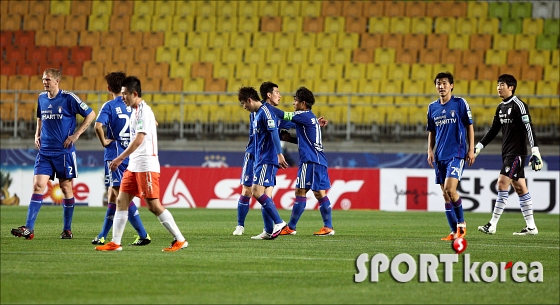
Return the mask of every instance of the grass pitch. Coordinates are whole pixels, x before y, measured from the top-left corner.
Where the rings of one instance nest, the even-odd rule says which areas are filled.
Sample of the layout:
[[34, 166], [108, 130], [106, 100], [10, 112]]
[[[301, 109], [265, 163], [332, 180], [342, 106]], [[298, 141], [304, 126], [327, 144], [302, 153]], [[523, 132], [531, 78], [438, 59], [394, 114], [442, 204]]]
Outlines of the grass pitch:
[[[322, 225], [319, 211], [306, 211], [300, 220], [296, 236], [283, 236], [271, 241], [249, 239], [263, 230], [260, 210], [251, 210], [247, 218], [245, 236], [231, 236], [236, 224], [236, 210], [178, 209], [170, 210], [189, 243], [188, 248], [174, 253], [164, 253], [160, 250], [170, 244], [171, 236], [146, 208], [140, 209], [143, 222], [152, 239], [152, 244], [142, 247], [124, 246], [121, 252], [96, 252], [90, 240], [100, 231], [106, 208], [75, 207], [73, 227], [74, 240], [60, 240], [59, 235], [62, 230], [62, 207], [43, 206], [35, 227], [36, 238], [30, 241], [11, 236], [10, 229], [24, 224], [27, 207], [1, 206], [1, 303], [82, 304], [248, 303], [269, 304], [275, 303], [354, 304], [358, 303], [445, 304], [487, 304], [491, 303], [530, 304], [559, 303], [559, 215], [537, 214], [535, 218], [539, 229], [538, 236], [513, 236], [512, 232], [519, 230], [525, 225], [521, 213], [507, 213], [502, 216], [496, 236], [478, 233], [476, 227], [487, 222], [490, 214], [466, 213], [468, 249], [472, 262], [526, 262], [540, 261], [544, 268], [544, 281], [540, 283], [514, 283], [508, 270], [506, 283], [463, 282], [463, 259], [453, 265], [453, 283], [443, 282], [443, 263], [438, 269], [439, 282], [419, 283], [417, 274], [409, 283], [398, 283], [387, 273], [381, 274], [378, 282], [354, 283], [356, 256], [367, 252], [370, 258], [377, 253], [384, 253], [390, 258], [400, 253], [408, 253], [417, 259], [419, 253], [453, 253], [449, 243], [438, 240], [449, 232], [444, 213], [359, 211], [333, 211], [333, 221], [336, 235], [325, 237], [312, 236]], [[127, 224], [122, 244], [133, 242], [135, 231]], [[281, 211], [281, 215], [287, 222], [290, 211]]]

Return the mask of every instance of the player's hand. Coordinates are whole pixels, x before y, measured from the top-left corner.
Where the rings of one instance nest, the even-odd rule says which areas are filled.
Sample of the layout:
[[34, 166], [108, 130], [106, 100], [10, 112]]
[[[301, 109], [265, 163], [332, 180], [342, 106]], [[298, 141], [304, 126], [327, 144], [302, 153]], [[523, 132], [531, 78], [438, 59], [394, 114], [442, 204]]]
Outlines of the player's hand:
[[288, 168], [289, 165], [288, 164], [283, 155], [284, 154], [278, 154], [278, 161], [280, 168], [284, 169]]
[[41, 144], [40, 141], [40, 137], [35, 137], [35, 144], [38, 149], [40, 149]]
[[324, 117], [322, 116], [318, 118], [318, 122], [320, 127], [323, 127], [328, 125], [328, 120], [324, 119]]
[[111, 171], [114, 171], [119, 167], [123, 160], [121, 158], [117, 157], [117, 158], [110, 162], [109, 167]]
[[484, 145], [479, 142], [479, 143], [476, 144], [474, 151], [474, 157], [476, 158], [481, 151], [484, 147]]
[[287, 129], [281, 129], [280, 132], [280, 139], [283, 141], [289, 142], [291, 138], [291, 136]]
[[78, 136], [75, 134], [69, 136], [68, 137], [63, 144], [63, 147], [66, 148], [70, 147], [70, 146], [78, 140]]
[[471, 165], [474, 164], [476, 156], [473, 151], [468, 150], [470, 151], [467, 154], [467, 158], [466, 156], [467, 162], [467, 163], [469, 166], [473, 166]]
[[430, 167], [434, 168], [434, 165], [433, 164], [435, 159], [434, 156], [433, 152], [428, 152], [427, 161], [430, 166]]
[[103, 147], [106, 147], [108, 146], [113, 142], [117, 140], [113, 139], [105, 139], [103, 143]]
[[537, 171], [541, 170], [543, 166], [542, 158], [539, 151], [538, 147], [533, 147], [532, 150], [532, 155], [531, 157], [528, 165], [534, 170]]

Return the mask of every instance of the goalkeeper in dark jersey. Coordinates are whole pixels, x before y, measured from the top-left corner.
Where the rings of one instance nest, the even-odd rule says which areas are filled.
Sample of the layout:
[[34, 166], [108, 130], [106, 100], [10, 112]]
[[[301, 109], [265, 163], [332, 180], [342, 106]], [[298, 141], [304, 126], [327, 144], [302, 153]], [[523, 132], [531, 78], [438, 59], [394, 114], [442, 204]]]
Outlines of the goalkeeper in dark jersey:
[[540, 170], [543, 166], [532, 124], [527, 104], [514, 95], [517, 85], [516, 79], [512, 75], [504, 74], [497, 79], [497, 89], [502, 101], [497, 107], [491, 127], [485, 135], [475, 147], [475, 155], [479, 154], [482, 149], [492, 141], [501, 129], [503, 137], [502, 144], [502, 158], [503, 162], [497, 184], [498, 195], [491, 220], [486, 225], [477, 227], [479, 231], [488, 234], [495, 234], [497, 225], [507, 203], [509, 186], [512, 185], [519, 198], [521, 210], [526, 222], [526, 227], [518, 232], [514, 232], [513, 235], [537, 235], [538, 231], [534, 221], [532, 204], [532, 200], [526, 184], [524, 169], [527, 153], [527, 139], [532, 149], [532, 154], [529, 161], [529, 166], [536, 171]]

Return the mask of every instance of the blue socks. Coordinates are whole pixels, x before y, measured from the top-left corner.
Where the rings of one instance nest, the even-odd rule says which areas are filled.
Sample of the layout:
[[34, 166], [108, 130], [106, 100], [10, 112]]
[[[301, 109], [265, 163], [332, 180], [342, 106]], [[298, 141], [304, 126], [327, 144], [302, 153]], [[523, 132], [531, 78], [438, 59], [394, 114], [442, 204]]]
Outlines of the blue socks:
[[104, 237], [106, 239], [109, 232], [113, 224], [113, 220], [116, 209], [116, 204], [114, 203], [108, 203], [108, 206], [104, 220], [101, 232], [99, 233], [98, 238]]
[[72, 218], [73, 218], [74, 204], [75, 200], [74, 198], [71, 198], [67, 199], [63, 199], [62, 203], [63, 209], [63, 221], [64, 227], [63, 225], [63, 230], [71, 230]]
[[41, 194], [32, 194], [29, 207], [28, 206], [28, 211], [26, 223], [25, 227], [31, 231], [34, 230], [34, 226], [37, 216], [42, 205], [43, 197], [45, 197]]
[[[445, 203], [445, 211], [449, 226], [450, 226], [451, 232], [456, 232], [457, 230], [457, 218], [455, 213], [455, 209], [453, 208], [452, 203]], [[462, 207], [461, 210], [462, 212]]]
[[462, 204], [462, 199], [460, 198], [456, 201], [458, 202], [452, 202], [453, 207], [455, 214], [457, 218], [457, 222], [461, 223], [464, 222], [464, 218]]
[[273, 219], [269, 216], [265, 209], [261, 205], [261, 211], [263, 219], [264, 227], [264, 231], [265, 231], [270, 234], [272, 233], [273, 229], [274, 223]]
[[331, 210], [332, 212], [331, 204], [329, 199], [326, 195], [318, 201], [320, 205], [320, 210], [321, 214], [324, 224], [325, 227], [333, 229], [332, 228], [332, 221]]
[[145, 239], [147, 237], [147, 233], [140, 218], [138, 209], [134, 202], [130, 202], [128, 208], [128, 220], [137, 232], [139, 236], [141, 239]]
[[265, 194], [264, 194], [259, 198], [257, 200], [262, 206], [266, 212], [273, 220], [275, 224], [281, 223], [283, 221], [282, 220], [276, 208], [274, 203], [271, 198], [270, 198]]
[[250, 206], [250, 199], [252, 198], [242, 195], [240, 195], [238, 202], [237, 213], [237, 217], [238, 225], [240, 226], [244, 226], [244, 222], [247, 214], [248, 214]]
[[289, 228], [293, 230], [296, 230], [296, 225], [305, 209], [307, 200], [307, 197], [303, 196], [296, 196], [296, 197], [292, 210], [290, 221], [288, 224]]

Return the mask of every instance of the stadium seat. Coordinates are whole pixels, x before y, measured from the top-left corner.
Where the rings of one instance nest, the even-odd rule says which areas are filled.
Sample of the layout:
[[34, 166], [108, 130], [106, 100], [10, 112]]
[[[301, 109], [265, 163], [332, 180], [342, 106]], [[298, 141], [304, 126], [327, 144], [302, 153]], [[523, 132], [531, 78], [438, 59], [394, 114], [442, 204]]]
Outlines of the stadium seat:
[[[425, 93], [425, 81], [412, 79], [408, 79], [403, 81], [403, 87], [402, 91], [405, 95], [409, 95]], [[397, 96], [394, 103], [398, 105], [409, 104], [417, 104], [421, 98], [414, 96], [404, 96], [403, 98]]]
[[151, 30], [152, 16], [150, 15], [133, 15], [130, 19], [130, 30], [133, 31], [144, 32], [148, 32]]
[[285, 63], [287, 58], [287, 49], [284, 49], [274, 48], [272, 49], [268, 49], [267, 48], [265, 57], [267, 61], [268, 62], [272, 64], [278, 64]]
[[156, 60], [156, 51], [155, 49], [150, 47], [141, 46], [139, 47], [135, 47], [136, 52], [135, 52], [134, 56], [134, 60], [137, 62], [152, 62]]
[[456, 21], [455, 18], [451, 17], [437, 17], [435, 18], [434, 29], [434, 33], [443, 34], [448, 34], [455, 33], [455, 25]]
[[191, 78], [191, 66], [190, 62], [183, 61], [179, 60], [181, 61], [170, 63], [170, 77], [175, 78], [179, 77], [184, 78]]
[[551, 63], [550, 59], [551, 57], [551, 51], [549, 50], [539, 50], [533, 49], [535, 50], [529, 50], [528, 63], [532, 65], [538, 65], [545, 66]]
[[97, 31], [91, 31], [88, 30], [84, 31], [80, 31], [79, 34], [79, 38], [78, 45], [83, 46], [96, 46], [100, 44], [100, 42], [101, 32]]
[[130, 61], [125, 64], [127, 68], [126, 73], [129, 75], [138, 76], [136, 77], [142, 78], [146, 76], [148, 76], [147, 70], [147, 66], [146, 62], [132, 62]]
[[104, 68], [103, 75], [111, 71], [128, 71], [127, 68], [127, 62], [109, 61], [108, 61], [104, 63]]
[[475, 34], [477, 31], [477, 26], [478, 22], [477, 18], [471, 17], [459, 17], [458, 19], [457, 17], [456, 28], [456, 33], [461, 34]]
[[71, 5], [71, 1], [59, 0], [51, 0], [50, 3], [50, 14], [55, 15], [69, 15], [70, 13]]
[[[462, 2], [455, 2], [457, 1], [452, 2], [446, 1], [429, 1], [427, 4], [427, 11], [429, 16], [436, 17], [436, 18], [443, 17], [457, 17], [452, 14], [453, 7], [457, 5]], [[466, 6], [465, 8], [460, 8], [465, 11], [461, 14], [460, 15], [464, 16], [466, 12]]]
[[560, 50], [558, 49], [554, 50], [553, 50], [551, 54], [552, 54], [552, 58], [551, 63], [552, 65], [556, 65], [560, 64]]
[[[47, 55], [48, 51], [48, 47], [42, 46], [37, 46], [33, 47], [27, 48], [26, 53], [27, 53], [26, 60], [29, 61], [41, 62], [49, 60], [48, 59]], [[91, 53], [91, 49], [90, 47], [90, 51]], [[25, 54], [25, 52], [22, 53]]]
[[[495, 93], [495, 81], [487, 80], [471, 80], [469, 83], [469, 94], [474, 95], [486, 95]], [[462, 93], [465, 94], [467, 93]]]
[[391, 80], [401, 80], [408, 79], [410, 76], [410, 64], [402, 63], [397, 63], [395, 64], [391, 64], [389, 65], [388, 74], [388, 79]]
[[279, 7], [279, 12], [278, 16], [282, 16], [283, 18], [290, 17], [296, 17], [301, 16], [301, 2], [299, 1], [283, 1]]
[[[347, 63], [343, 65], [344, 72], [344, 76], [343, 76], [345, 79], [358, 80], [366, 77], [366, 65], [359, 63]], [[338, 91], [341, 92], [343, 91]]]
[[277, 32], [279, 33], [273, 33], [273, 47], [278, 49], [282, 49], [285, 50], [294, 47], [294, 33]]
[[102, 31], [100, 39], [101, 39], [100, 44], [107, 47], [114, 47], [112, 48], [120, 47], [122, 38], [121, 36], [122, 34], [121, 32], [113, 31]]
[[[544, 28], [543, 32], [544, 34], [560, 36], [560, 19], [556, 18], [557, 19], [545, 19], [544, 22]], [[542, 19], [535, 19], [537, 22]], [[539, 34], [541, 33], [536, 33]]]
[[395, 61], [395, 49], [389, 48], [377, 48], [376, 50], [375, 48], [374, 58], [374, 62], [377, 63], [394, 63]]
[[297, 47], [293, 49], [289, 49], [287, 52], [287, 56], [288, 62], [296, 64], [300, 64], [307, 63], [308, 61], [308, 57], [309, 51], [308, 53], [308, 48], [303, 48]]
[[[243, 49], [235, 48], [228, 48], [230, 49], [225, 49], [222, 53], [222, 57], [221, 62], [224, 63], [232, 63], [232, 64], [243, 60]], [[181, 61], [181, 57], [180, 55], [180, 59]]]
[[317, 33], [316, 38], [317, 38], [316, 43], [316, 47], [321, 48], [329, 48], [327, 49], [335, 48], [337, 45], [337, 35], [338, 34], [334, 33], [320, 32], [322, 33]]
[[279, 16], [280, 8], [280, 3], [277, 1], [259, 1], [258, 14], [261, 17], [274, 17]]
[[177, 60], [178, 56], [178, 48], [174, 47], [159, 46], [156, 50], [156, 61], [159, 62], [165, 62], [169, 63]]
[[66, 76], [72, 76], [70, 77], [78, 76], [82, 75], [82, 67], [83, 63], [79, 62], [67, 62], [66, 64], [61, 66], [62, 70], [60, 71]]
[[554, 50], [558, 49], [558, 42], [559, 36], [557, 35], [552, 35], [542, 34], [537, 36], [536, 47], [536, 49], [541, 50]]
[[382, 63], [373, 63], [367, 64], [366, 69], [366, 75], [367, 79], [375, 80], [379, 80], [386, 79], [388, 75], [389, 64], [380, 62]]
[[18, 75], [22, 75], [33, 76], [38, 74], [39, 73], [38, 68], [38, 63], [36, 62], [30, 61], [26, 61], [24, 62], [19, 62], [17, 66], [17, 73]]
[[433, 34], [428, 34], [426, 37], [426, 48], [438, 49], [442, 49], [443, 50], [447, 49], [448, 43], [448, 34], [442, 33], [431, 33]]
[[49, 60], [56, 62], [60, 62], [64, 64], [69, 61], [70, 55], [69, 47], [63, 46], [59, 46], [55, 47], [49, 48], [48, 57]]
[[18, 14], [8, 14], [6, 15], [2, 15], [2, 21], [0, 24], [0, 30], [5, 31], [16, 31], [21, 29], [21, 26], [22, 16]]
[[507, 50], [511, 49], [514, 44], [514, 37], [516, 37], [512, 34], [494, 34], [493, 37], [493, 44], [492, 49], [497, 50]]
[[411, 18], [409, 17], [392, 17], [390, 20], [390, 32], [393, 33], [397, 33], [406, 34], [410, 32], [411, 27]]
[[[391, 79], [384, 79], [386, 80], [381, 80], [380, 87], [380, 93], [389, 94], [401, 94], [402, 92], [402, 86], [403, 80]], [[389, 96], [384, 98], [385, 102], [392, 104], [394, 103], [394, 96]]]
[[94, 46], [92, 49], [92, 61], [100, 61], [98, 62], [112, 61], [113, 47], [103, 46]]
[[369, 27], [368, 28], [368, 33], [389, 33], [390, 31], [390, 17], [370, 17], [368, 20]]
[[[464, 50], [462, 53], [462, 57], [461, 62], [464, 64], [473, 65], [477, 65], [485, 62], [485, 52], [489, 50], [477, 50], [471, 49], [469, 50]], [[505, 52], [504, 54], [504, 61], [505, 59]]]
[[425, 1], [408, 1], [406, 2], [405, 3], [405, 16], [410, 17], [425, 17], [426, 15], [427, 9], [427, 5]]
[[536, 81], [528, 80], [518, 80], [518, 85], [516, 89], [515, 95], [521, 97], [523, 100], [523, 96], [531, 95], [535, 94], [536, 86]]
[[0, 67], [0, 74], [3, 75], [9, 76], [10, 75], [16, 75], [17, 73], [17, 62], [14, 61], [2, 60]]
[[478, 50], [483, 50], [490, 49], [492, 45], [492, 36], [489, 34], [471, 34], [470, 36], [470, 40], [469, 44], [471, 49]]
[[138, 0], [134, 1], [134, 9], [133, 11], [135, 16], [151, 15], [149, 16], [153, 15], [154, 7], [154, 2], [156, 1], [146, 0]]
[[[257, 72], [256, 77], [259, 79], [268, 80], [272, 80], [277, 78], [278, 76], [279, 65], [277, 64], [270, 64], [264, 69], [257, 69]], [[232, 78], [236, 75], [232, 75], [227, 78], [230, 79]], [[216, 71], [216, 66], [214, 69], [215, 73]], [[234, 66], [233, 64], [230, 65]]]
[[[322, 65], [312, 64], [302, 64], [300, 70], [301, 81], [306, 80], [311, 80], [320, 79], [322, 75], [321, 73]], [[274, 68], [275, 66], [278, 70], [278, 65], [273, 65]], [[259, 69], [262, 70], [267, 70], [265, 69]], [[309, 87], [307, 88], [311, 88], [313, 87]], [[265, 78], [266, 80], [266, 77], [262, 77]]]
[[548, 65], [544, 66], [544, 80], [548, 81], [559, 82], [560, 82], [560, 72], [559, 65], [557, 64], [551, 64], [553, 65]]
[[521, 75], [521, 65], [515, 64], [507, 64], [509, 65], [505, 65], [499, 66], [498, 73], [498, 75], [509, 74], [519, 78]]
[[[239, 20], [237, 17], [234, 16], [230, 17], [217, 18], [216, 30], [217, 32], [232, 33], [237, 31], [238, 23], [239, 25]], [[276, 26], [275, 22], [277, 22], [280, 20], [272, 21], [272, 19], [269, 23], [261, 24], [261, 26], [265, 26], [266, 27], [261, 29], [264, 31], [269, 28], [272, 29]], [[212, 33], [212, 30], [207, 33]], [[197, 30], [198, 32], [198, 27]]]
[[532, 15], [532, 3], [528, 1], [524, 2], [511, 2], [510, 15], [511, 18], [520, 18], [518, 19], [526, 18], [530, 18]]
[[265, 55], [265, 49], [259, 48], [246, 48], [244, 52], [244, 62], [251, 64], [259, 64], [264, 63], [266, 58]]
[[411, 28], [410, 33], [428, 34], [432, 33], [433, 25], [433, 19], [430, 17], [416, 17], [411, 19]]
[[281, 79], [299, 79], [300, 77], [300, 65], [292, 64], [290, 63], [286, 63], [278, 72], [278, 77]]
[[347, 49], [354, 49], [358, 48], [359, 44], [360, 36], [358, 33], [346, 33], [342, 32], [344, 33], [338, 33], [337, 36], [337, 47]]
[[210, 32], [208, 36], [208, 47], [225, 49], [225, 48], [229, 47], [230, 33], [224, 32]]
[[150, 29], [154, 32], [163, 32], [172, 31], [173, 23], [173, 16], [171, 15], [158, 15], [152, 17]]
[[186, 46], [187, 34], [183, 32], [179, 32], [167, 31], [166, 29], [164, 36], [164, 46], [173, 47], [180, 48], [178, 47], [182, 47]]
[[382, 47], [382, 40], [383, 34], [375, 33], [364, 33], [360, 34], [360, 47], [372, 50], [372, 51], [377, 48]]
[[324, 32], [329, 33], [340, 33], [345, 31], [345, 26], [346, 22], [345, 17], [335, 16], [327, 16], [323, 18], [325, 23], [324, 28]]
[[392, 48], [397, 49], [402, 48], [403, 42], [403, 34], [397, 33], [386, 33], [382, 35], [382, 46], [385, 48]]
[[[208, 43], [208, 33], [192, 32], [188, 33], [187, 32], [186, 41], [186, 46], [189, 48], [196, 48], [202, 50], [203, 50], [207, 47]], [[183, 49], [183, 46], [179, 47]], [[178, 32], [176, 33], [180, 33], [182, 32]]]
[[321, 1], [306, 1], [301, 3], [301, 13], [300, 15], [304, 17], [317, 17], [321, 16]]
[[538, 65], [525, 65], [521, 66], [521, 75], [520, 79], [522, 80], [531, 81], [539, 81], [543, 79], [543, 67]]
[[64, 30], [65, 28], [65, 15], [45, 15], [45, 20], [44, 18], [45, 25], [45, 29], [60, 31]]
[[172, 30], [178, 32], [184, 32], [188, 33], [193, 31], [194, 29], [194, 17], [192, 16], [186, 16], [174, 15], [172, 21], [173, 25], [172, 26]]
[[[28, 47], [24, 46], [9, 46], [6, 50], [6, 60], [16, 62], [21, 62], [25, 61], [27, 56], [26, 55]], [[42, 47], [45, 48], [47, 47]]]
[[282, 32], [291, 33], [297, 33], [302, 31], [303, 29], [303, 17], [297, 16], [293, 16], [291, 17], [282, 17]]
[[313, 48], [309, 50], [309, 54], [308, 59], [310, 63], [320, 64], [327, 63], [330, 57], [330, 51], [329, 49], [319, 48]]
[[143, 32], [142, 37], [142, 45], [148, 47], [163, 46], [164, 40], [164, 33], [160, 32]]
[[491, 81], [496, 79], [498, 74], [498, 67], [497, 65], [493, 65], [479, 64], [477, 67], [477, 79], [482, 80], [489, 80]]
[[[342, 78], [344, 66], [340, 64], [325, 63], [323, 64], [322, 65], [322, 80], [336, 80]], [[332, 88], [331, 86], [332, 90], [331, 92], [335, 92], [335, 88], [333, 84]], [[329, 92], [330, 91], [323, 91], [325, 92]]]
[[373, 61], [373, 49], [365, 48], [357, 48], [352, 51], [352, 62], [357, 63], [372, 63]]
[[477, 33], [480, 34], [495, 34], [499, 33], [500, 24], [500, 20], [497, 18], [480, 18], [478, 22], [478, 28]]
[[[440, 72], [442, 71], [433, 71], [433, 66], [430, 64], [416, 63], [411, 65], [410, 75], [410, 79], [421, 81], [425, 81], [430, 82], [433, 78], [436, 73]], [[419, 91], [419, 93], [424, 93], [420, 91]]]
[[23, 16], [23, 30], [28, 31], [35, 31], [42, 30], [44, 27], [44, 15], [34, 15], [28, 14]]
[[343, 1], [342, 4], [342, 9], [341, 11], [343, 16], [347, 18], [350, 17], [358, 17], [362, 16], [363, 6], [363, 2], [361, 1]]
[[[453, 73], [451, 74], [455, 74], [455, 66], [454, 64], [442, 63], [435, 63], [437, 64], [432, 64], [432, 70], [434, 74], [438, 74], [436, 73], [447, 71]], [[429, 79], [432, 80], [433, 80], [433, 78]]]
[[218, 48], [207, 48], [207, 49], [200, 53], [200, 60], [204, 62], [213, 62], [211, 63], [219, 62], [221, 58], [222, 54], [222, 49]]
[[522, 33], [525, 34], [535, 35], [542, 34], [543, 32], [544, 23], [543, 19], [524, 18], [523, 20], [523, 24]]
[[88, 28], [86, 28], [90, 31], [107, 31], [108, 29], [109, 22], [110, 18], [110, 15], [92, 14], [88, 16]]
[[488, 17], [494, 18], [492, 17], [500, 18], [501, 20], [506, 19], [510, 17], [510, 3], [508, 2], [489, 2], [488, 9]]
[[515, 43], [514, 48], [520, 50], [530, 50], [535, 49], [536, 41], [536, 37], [535, 35], [527, 34], [518, 34], [514, 36]]
[[386, 16], [393, 17], [404, 16], [405, 14], [405, 3], [402, 1], [387, 1], [385, 4], [384, 11], [383, 15]]
[[154, 15], [157, 16], [172, 16], [175, 14], [176, 8], [176, 1], [164, 0], [162, 1], [155, 1], [154, 11]]
[[[42, 31], [37, 31], [35, 37], [35, 44], [41, 46], [55, 46], [56, 42], [56, 31], [52, 30], [40, 30]], [[16, 39], [17, 41], [17, 36]]]
[[506, 64], [507, 55], [507, 51], [506, 50], [492, 49], [488, 49], [490, 50], [486, 50], [485, 59], [485, 63], [487, 64], [502, 65]]
[[29, 76], [27, 75], [12, 75], [8, 76], [8, 87], [12, 90], [28, 90], [29, 88]]
[[29, 6], [29, 2], [27, 1], [11, 1], [7, 3], [7, 9], [2, 11], [4, 12], [2, 13], [7, 13], [7, 12], [11, 14], [26, 15], [28, 12]]
[[321, 16], [325, 17], [330, 16], [340, 16], [342, 12], [343, 7], [342, 6], [342, 1], [321, 1]]
[[91, 2], [91, 11], [89, 15], [93, 14], [94, 15], [110, 15], [115, 12], [113, 12], [113, 1], [116, 8], [117, 4], [121, 5], [123, 4], [119, 2], [121, 1], [100, 0], [100, 1], [96, 0]]
[[509, 18], [507, 19], [502, 19], [501, 22], [501, 29], [500, 33], [505, 34], [518, 34], [522, 33], [523, 27], [523, 20], [521, 19]]
[[528, 63], [528, 59], [529, 53], [527, 50], [519, 49], [514, 49], [507, 51], [507, 64], [512, 65], [525, 65]]
[[467, 16], [473, 18], [486, 18], [488, 15], [488, 2], [484, 1], [469, 1], [468, 4], [467, 12]]
[[135, 53], [136, 49], [131, 46], [126, 45], [122, 46], [113, 48], [113, 52], [112, 57], [113, 61], [121, 62], [125, 62], [132, 61], [131, 55]]
[[[536, 92], [534, 92], [538, 95], [558, 95], [558, 82], [542, 80], [543, 81], [537, 81], [536, 84]], [[543, 99], [543, 104], [546, 104], [551, 105], [554, 100], [553, 98], [545, 98], [547, 99]]]
[[469, 44], [470, 34], [460, 34], [452, 33], [448, 35], [449, 39], [448, 45], [449, 49], [457, 49], [464, 50], [469, 49]]
[[396, 63], [403, 63], [412, 64], [417, 63], [418, 59], [418, 53], [419, 53], [418, 49], [411, 49], [399, 48], [397, 49], [396, 50]]
[[350, 17], [346, 17], [345, 31], [347, 32], [354, 33], [359, 33], [361, 34], [366, 33], [367, 29], [367, 19], [364, 17], [359, 17], [354, 16]]
[[65, 23], [64, 28], [65, 30], [78, 31], [86, 30], [87, 28], [87, 20], [86, 15], [67, 15], [65, 19]]
[[[419, 53], [419, 63], [434, 64], [440, 62], [445, 59], [441, 56], [442, 53], [440, 49], [432, 49], [420, 48]], [[461, 56], [460, 58], [461, 53], [459, 52], [458, 61], [460, 61]], [[457, 61], [452, 59], [451, 63], [456, 63]], [[445, 51], [443, 51], [447, 54], [451, 52]], [[453, 50], [455, 51], [460, 51], [458, 50]]]
[[304, 17], [303, 26], [303, 31], [306, 32], [315, 33], [319, 33], [324, 31], [324, 18], [322, 17]]
[[384, 12], [385, 2], [387, 1], [364, 1], [362, 7], [362, 16], [367, 18], [372, 17], [377, 17], [384, 16]]
[[237, 28], [238, 32], [243, 33], [251, 33], [258, 32], [259, 28], [259, 19], [257, 18], [251, 18], [247, 20], [243, 19], [244, 18], [239, 18]]
[[[262, 16], [260, 20], [260, 31], [265, 32], [280, 32], [282, 29], [282, 17], [274, 16]], [[218, 28], [218, 31], [223, 31], [223, 29]], [[225, 26], [226, 29], [229, 26]]]

